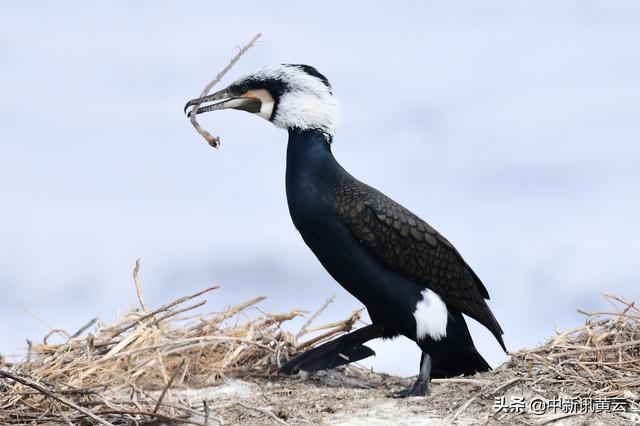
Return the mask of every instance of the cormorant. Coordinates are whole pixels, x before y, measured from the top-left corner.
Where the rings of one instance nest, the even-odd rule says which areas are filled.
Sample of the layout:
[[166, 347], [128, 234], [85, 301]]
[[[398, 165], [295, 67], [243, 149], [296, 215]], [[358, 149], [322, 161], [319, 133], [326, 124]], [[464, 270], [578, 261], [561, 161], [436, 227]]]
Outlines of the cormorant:
[[337, 338], [290, 360], [281, 367], [280, 373], [293, 374], [301, 370], [310, 372], [330, 368], [362, 359], [375, 353], [362, 344], [374, 338], [388, 338], [403, 335], [416, 342], [422, 351], [419, 375], [414, 385], [397, 396], [428, 395], [430, 378], [474, 374], [491, 368], [477, 351], [462, 314], [478, 321], [490, 330], [505, 351], [501, 328], [486, 302], [490, 295], [481, 281], [450, 242], [422, 219], [384, 194], [351, 176], [334, 158], [331, 148], [337, 124], [338, 104], [327, 78], [310, 65], [284, 64], [265, 68], [239, 79], [225, 89], [211, 95], [189, 101], [185, 107], [212, 102], [199, 108], [198, 113], [229, 108], [244, 110], [269, 120], [278, 127], [287, 129], [289, 135], [286, 166], [286, 191], [290, 215], [302, 238], [332, 277], [367, 307], [372, 324]]

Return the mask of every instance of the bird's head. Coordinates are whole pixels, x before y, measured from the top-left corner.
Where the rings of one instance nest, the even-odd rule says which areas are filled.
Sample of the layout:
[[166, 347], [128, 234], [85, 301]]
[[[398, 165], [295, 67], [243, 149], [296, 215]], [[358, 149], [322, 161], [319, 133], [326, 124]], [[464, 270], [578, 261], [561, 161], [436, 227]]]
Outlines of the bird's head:
[[278, 127], [289, 129], [316, 129], [327, 135], [330, 142], [338, 125], [338, 103], [332, 92], [332, 88], [326, 77], [318, 72], [315, 68], [307, 65], [283, 64], [263, 68], [236, 81], [226, 88], [213, 94], [189, 101], [185, 107], [185, 111], [191, 106], [198, 104], [206, 104], [199, 107], [197, 113], [200, 114], [205, 112], [230, 108], [247, 111], [270, 121]]

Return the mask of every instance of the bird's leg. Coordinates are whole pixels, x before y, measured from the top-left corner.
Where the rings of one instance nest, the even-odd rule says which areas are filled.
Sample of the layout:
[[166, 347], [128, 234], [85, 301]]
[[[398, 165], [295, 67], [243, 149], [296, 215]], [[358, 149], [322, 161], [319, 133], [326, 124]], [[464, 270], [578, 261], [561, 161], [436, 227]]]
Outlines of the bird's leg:
[[393, 395], [395, 397], [401, 398], [413, 396], [427, 396], [430, 392], [429, 386], [432, 363], [431, 356], [425, 352], [423, 352], [421, 358], [420, 367], [420, 371], [415, 383], [408, 389], [398, 392]]
[[321, 370], [334, 368], [338, 366], [361, 360], [375, 354], [373, 350], [362, 344], [368, 341], [384, 335], [384, 329], [378, 325], [372, 324], [347, 334], [309, 350], [293, 358], [279, 368], [279, 374], [295, 374], [300, 371], [313, 372]]

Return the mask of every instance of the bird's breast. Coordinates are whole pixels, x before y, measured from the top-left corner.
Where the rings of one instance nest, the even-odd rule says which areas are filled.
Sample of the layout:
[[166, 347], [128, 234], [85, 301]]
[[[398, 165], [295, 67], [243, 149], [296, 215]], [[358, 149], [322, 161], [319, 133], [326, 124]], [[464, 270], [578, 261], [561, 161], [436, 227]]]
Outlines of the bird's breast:
[[300, 231], [310, 229], [321, 230], [333, 221], [337, 219], [337, 214], [332, 195], [332, 191], [326, 188], [322, 188], [308, 182], [297, 182], [287, 186], [287, 198], [290, 214], [295, 225]]

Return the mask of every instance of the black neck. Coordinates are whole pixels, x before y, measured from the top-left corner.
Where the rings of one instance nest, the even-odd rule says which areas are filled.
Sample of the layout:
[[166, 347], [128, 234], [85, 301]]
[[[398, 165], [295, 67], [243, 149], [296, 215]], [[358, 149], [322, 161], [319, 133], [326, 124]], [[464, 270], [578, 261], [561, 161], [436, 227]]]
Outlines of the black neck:
[[320, 209], [333, 207], [332, 193], [346, 173], [342, 167], [336, 161], [331, 151], [331, 146], [323, 132], [313, 129], [309, 130], [289, 129], [289, 138], [287, 150], [286, 187], [289, 207], [293, 216], [297, 213], [311, 213], [313, 209]]
[[318, 130], [314, 129], [305, 130], [295, 129], [289, 129], [289, 138], [287, 150], [287, 181], [291, 178], [304, 181], [309, 180], [314, 180], [333, 181], [343, 172], [342, 167], [338, 164], [333, 155], [331, 150], [330, 137]]

